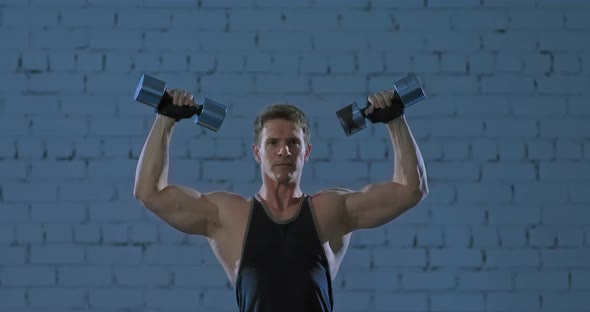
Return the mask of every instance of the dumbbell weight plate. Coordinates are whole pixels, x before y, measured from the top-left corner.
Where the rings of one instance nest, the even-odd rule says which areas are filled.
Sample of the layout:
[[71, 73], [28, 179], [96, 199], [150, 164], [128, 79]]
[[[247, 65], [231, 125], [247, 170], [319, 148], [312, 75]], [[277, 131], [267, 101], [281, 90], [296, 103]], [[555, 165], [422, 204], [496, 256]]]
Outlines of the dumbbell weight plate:
[[199, 115], [196, 116], [194, 123], [205, 127], [209, 129], [214, 131], [218, 131], [226, 115], [227, 111], [227, 107], [208, 98], [204, 98], [202, 102], [202, 109]]
[[346, 135], [349, 136], [363, 129], [367, 126], [366, 122], [365, 117], [362, 112], [359, 108], [356, 103], [354, 103], [341, 109], [336, 112], [338, 119]]
[[166, 89], [166, 82], [163, 81], [148, 75], [143, 74], [137, 86], [135, 93], [134, 100], [155, 108], [158, 106]]

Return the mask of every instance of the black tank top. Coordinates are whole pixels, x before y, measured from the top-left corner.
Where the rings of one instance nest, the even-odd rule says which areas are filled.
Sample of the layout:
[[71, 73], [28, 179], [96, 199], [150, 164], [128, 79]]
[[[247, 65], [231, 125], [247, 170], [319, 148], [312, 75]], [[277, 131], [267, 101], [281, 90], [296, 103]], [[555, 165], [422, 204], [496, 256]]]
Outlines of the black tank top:
[[327, 259], [317, 233], [315, 216], [310, 208], [310, 200], [309, 196], [304, 196], [300, 204], [298, 213], [291, 219], [282, 221], [274, 217], [257, 194], [252, 200], [252, 206], [243, 247], [241, 261], [236, 278], [236, 296], [240, 312], [301, 312], [332, 311], [333, 301], [330, 271]]

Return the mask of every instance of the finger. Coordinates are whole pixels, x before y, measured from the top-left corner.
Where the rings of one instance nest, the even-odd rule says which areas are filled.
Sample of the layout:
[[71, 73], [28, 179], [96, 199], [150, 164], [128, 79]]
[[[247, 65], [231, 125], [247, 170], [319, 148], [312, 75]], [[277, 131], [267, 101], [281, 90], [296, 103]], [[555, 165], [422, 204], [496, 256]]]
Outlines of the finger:
[[383, 103], [383, 107], [387, 107], [391, 106], [391, 99], [390, 101], [389, 96], [386, 91], [382, 91], [384, 92], [379, 92], [380, 99]]
[[388, 94], [390, 100], [393, 100], [395, 96], [395, 91], [393, 90], [387, 90], [387, 94]]
[[183, 90], [180, 92], [179, 101], [179, 105], [185, 105], [185, 101], [187, 96], [187, 92]]
[[193, 98], [194, 98], [192, 94], [190, 93], [186, 96], [185, 101], [185, 105], [189, 106], [193, 104]]
[[390, 101], [388, 98], [387, 94], [384, 92], [380, 92], [378, 93], [377, 94], [377, 98], [378, 98], [382, 108], [384, 108], [390, 106]]
[[366, 114], [364, 115], [368, 115], [374, 112], [375, 107], [372, 105], [369, 106], [369, 107], [365, 109], [364, 113]]
[[368, 101], [372, 106], [376, 105], [378, 101], [376, 97], [374, 96], [376, 95], [370, 95], [367, 100], [368, 100]]
[[174, 90], [173, 103], [174, 105], [178, 105], [179, 103], [179, 97], [180, 95], [178, 90]]

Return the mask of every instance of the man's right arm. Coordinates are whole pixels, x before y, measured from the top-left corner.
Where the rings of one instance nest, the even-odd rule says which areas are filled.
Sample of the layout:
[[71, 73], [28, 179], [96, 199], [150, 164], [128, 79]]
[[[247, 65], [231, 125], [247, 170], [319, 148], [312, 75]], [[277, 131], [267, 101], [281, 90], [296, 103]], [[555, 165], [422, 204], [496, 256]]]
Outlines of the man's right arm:
[[156, 119], [141, 152], [136, 171], [134, 191], [134, 196], [147, 208], [173, 227], [185, 233], [202, 235], [209, 237], [219, 224], [219, 211], [218, 204], [223, 194], [217, 193], [202, 194], [195, 190], [187, 187], [168, 184], [169, 145], [175, 120], [165, 116], [157, 114]]

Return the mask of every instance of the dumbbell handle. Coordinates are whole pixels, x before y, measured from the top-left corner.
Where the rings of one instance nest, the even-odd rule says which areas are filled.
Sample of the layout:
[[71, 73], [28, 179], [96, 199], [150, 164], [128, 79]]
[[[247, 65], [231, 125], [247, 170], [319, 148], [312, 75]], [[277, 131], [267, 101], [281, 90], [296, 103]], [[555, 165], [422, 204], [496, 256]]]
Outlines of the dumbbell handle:
[[367, 115], [365, 112], [370, 106], [372, 104], [367, 100], [367, 107], [360, 109], [362, 116], [367, 119], [374, 123], [386, 121], [398, 116], [403, 113], [404, 105], [398, 93], [395, 91], [395, 96], [391, 101], [391, 105], [385, 108], [381, 109], [375, 109], [372, 113]]
[[173, 102], [173, 97], [172, 97], [167, 93], [169, 92], [164, 92], [164, 93], [160, 102], [160, 105], [167, 105], [165, 106], [172, 105], [177, 106], [178, 111], [183, 110], [190, 110], [193, 114], [194, 115], [195, 114], [199, 116], [201, 113], [203, 108], [202, 105], [197, 104], [193, 102], [193, 105], [188, 106], [184, 106], [174, 105]]

